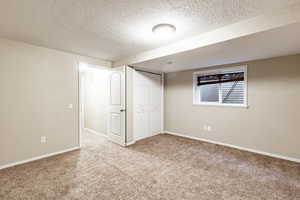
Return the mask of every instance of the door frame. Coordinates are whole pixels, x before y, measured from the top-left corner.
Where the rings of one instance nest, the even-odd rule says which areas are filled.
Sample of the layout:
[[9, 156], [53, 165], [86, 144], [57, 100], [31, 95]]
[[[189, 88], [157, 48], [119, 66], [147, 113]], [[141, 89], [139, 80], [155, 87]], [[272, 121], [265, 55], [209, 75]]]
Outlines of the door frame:
[[[133, 87], [135, 87], [136, 76], [136, 72], [139, 71], [147, 73], [150, 73], [160, 75], [161, 79], [161, 130], [159, 134], [163, 134], [165, 133], [164, 126], [164, 99], [165, 89], [164, 85], [165, 75], [163, 72], [151, 71], [146, 70], [137, 68], [138, 67], [129, 66], [132, 67], [134, 69], [133, 78]], [[135, 131], [133, 128], [133, 142], [131, 143], [135, 143], [137, 141]], [[135, 123], [135, 121], [133, 118], [133, 123]], [[134, 92], [135, 92], [134, 88], [133, 91]], [[134, 112], [135, 112], [134, 108], [133, 111]], [[135, 95], [134, 93], [133, 95]], [[134, 105], [134, 102], [133, 103]], [[134, 125], [133, 126], [134, 128]]]
[[162, 71], [161, 76], [161, 94], [162, 92], [161, 97], [161, 134], [164, 134], [165, 133], [164, 126], [164, 100], [165, 90], [164, 83], [165, 79], [165, 75]]

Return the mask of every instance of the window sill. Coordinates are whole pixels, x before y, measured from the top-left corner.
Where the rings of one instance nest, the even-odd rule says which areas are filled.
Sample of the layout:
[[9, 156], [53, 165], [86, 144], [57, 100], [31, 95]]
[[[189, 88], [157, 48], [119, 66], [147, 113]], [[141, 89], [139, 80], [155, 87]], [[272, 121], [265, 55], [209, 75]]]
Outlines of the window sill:
[[227, 104], [211, 103], [193, 103], [193, 106], [206, 106], [221, 107], [228, 107], [239, 108], [243, 108], [248, 109], [249, 107], [248, 105], [244, 104]]

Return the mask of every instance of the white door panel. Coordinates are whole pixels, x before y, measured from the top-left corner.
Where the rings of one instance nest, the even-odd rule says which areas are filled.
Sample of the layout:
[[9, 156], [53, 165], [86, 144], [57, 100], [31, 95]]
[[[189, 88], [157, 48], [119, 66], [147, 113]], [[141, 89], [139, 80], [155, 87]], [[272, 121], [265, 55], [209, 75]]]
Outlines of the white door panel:
[[160, 75], [136, 71], [134, 79], [134, 136], [136, 140], [142, 139], [148, 137], [158, 134], [162, 131], [161, 128], [161, 111], [162, 113], [161, 107], [162, 103], [161, 101], [162, 89], [161, 84], [162, 84]]
[[121, 115], [118, 113], [111, 113], [111, 121], [110, 119], [111, 127], [111, 133], [118, 136], [121, 136]]
[[120, 105], [121, 107], [121, 97], [122, 93], [121, 88], [122, 74], [120, 73], [115, 73], [111, 74], [110, 86], [111, 88], [111, 105]]
[[126, 96], [126, 91], [125, 66], [120, 67], [112, 68], [112, 72], [110, 76], [110, 103], [108, 129], [108, 136], [110, 140], [123, 146], [127, 145], [126, 144], [126, 112], [125, 108], [126, 108], [125, 102]]
[[158, 112], [151, 112], [150, 122], [151, 128], [151, 135], [154, 135], [161, 132], [161, 113], [160, 111]]
[[137, 114], [135, 122], [134, 122], [136, 127], [135, 134], [136, 132], [135, 139], [138, 140], [144, 138], [149, 136], [149, 135], [148, 131], [150, 127], [149, 126], [149, 122], [148, 124], [149, 119], [148, 116], [143, 113], [139, 113], [141, 114]]

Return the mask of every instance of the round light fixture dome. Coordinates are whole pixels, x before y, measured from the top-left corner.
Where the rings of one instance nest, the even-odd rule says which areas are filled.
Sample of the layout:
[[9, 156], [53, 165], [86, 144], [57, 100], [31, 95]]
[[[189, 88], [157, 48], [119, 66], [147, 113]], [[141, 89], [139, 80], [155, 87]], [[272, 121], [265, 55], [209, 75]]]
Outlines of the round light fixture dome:
[[155, 25], [152, 29], [152, 32], [156, 35], [158, 36], [165, 37], [169, 36], [174, 33], [176, 32], [176, 27], [174, 25], [170, 24], [157, 24], [159, 25]]

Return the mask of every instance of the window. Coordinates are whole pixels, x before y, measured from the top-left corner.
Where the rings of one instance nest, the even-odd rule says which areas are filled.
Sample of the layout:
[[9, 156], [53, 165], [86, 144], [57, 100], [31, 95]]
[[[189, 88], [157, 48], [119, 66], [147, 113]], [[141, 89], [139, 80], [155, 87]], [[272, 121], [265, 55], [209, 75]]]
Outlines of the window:
[[193, 75], [194, 93], [194, 104], [207, 105], [214, 105], [237, 106], [247, 106], [247, 66], [240, 66], [242, 67], [228, 68], [219, 70], [215, 70], [195, 72]]

